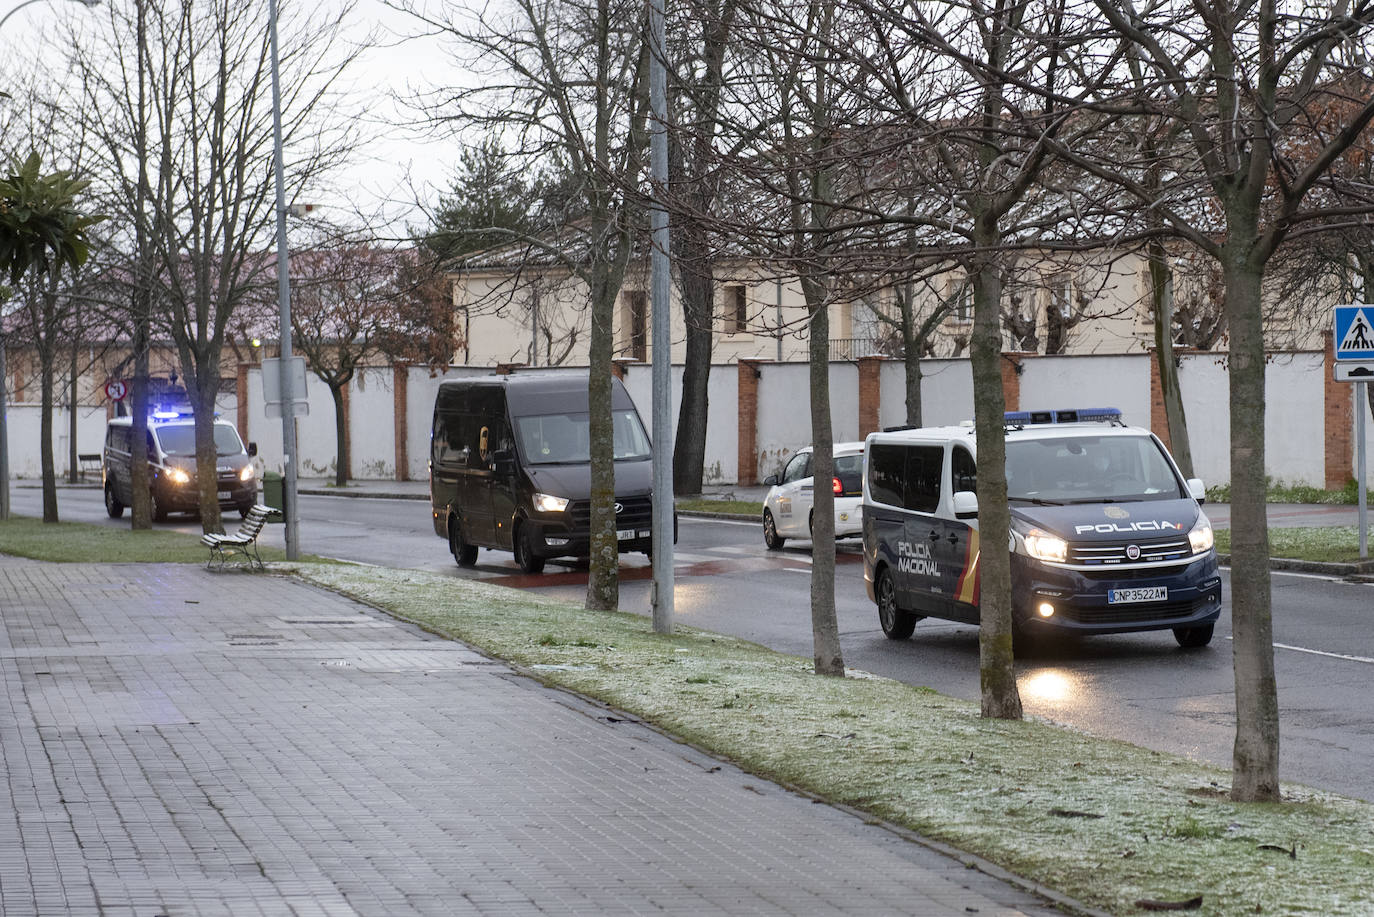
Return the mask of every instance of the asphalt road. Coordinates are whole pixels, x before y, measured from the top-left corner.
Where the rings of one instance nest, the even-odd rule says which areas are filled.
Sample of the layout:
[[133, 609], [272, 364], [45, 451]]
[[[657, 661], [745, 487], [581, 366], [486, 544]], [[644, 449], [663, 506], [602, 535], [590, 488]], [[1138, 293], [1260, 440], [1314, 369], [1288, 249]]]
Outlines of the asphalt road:
[[[1043, 650], [1018, 662], [1019, 687], [1026, 713], [1093, 732], [1229, 767], [1234, 734], [1228, 576], [1225, 585], [1226, 606], [1211, 647], [1200, 651], [1179, 650], [1170, 632], [1090, 638]], [[1374, 801], [1374, 718], [1367, 684], [1374, 671], [1374, 596], [1371, 586], [1307, 575], [1273, 574], [1274, 636], [1282, 724], [1281, 775], [1286, 779]], [[757, 523], [682, 518], [676, 551], [675, 620], [682, 624], [740, 636], [794, 654], [810, 656], [810, 542], [793, 540], [780, 552], [767, 552]], [[580, 600], [585, 591], [585, 568], [551, 562], [541, 576], [523, 576], [506, 553], [482, 550], [474, 570], [459, 570], [430, 526], [428, 504], [420, 501], [301, 495], [301, 550], [389, 566], [466, 576]], [[840, 543], [835, 594], [846, 665], [977, 701], [979, 692], [977, 630], [971, 626], [923, 620], [909, 641], [893, 642], [881, 635], [875, 610], [865, 593], [857, 542]], [[621, 604], [627, 610], [648, 614], [649, 564], [643, 555], [623, 556]], [[128, 525], [106, 518], [97, 489], [61, 490], [58, 505], [64, 519]], [[38, 490], [17, 487], [12, 493], [15, 512], [37, 516], [42, 509]], [[161, 526], [199, 532], [195, 519], [175, 517]], [[282, 544], [282, 526], [272, 526], [267, 543]]]

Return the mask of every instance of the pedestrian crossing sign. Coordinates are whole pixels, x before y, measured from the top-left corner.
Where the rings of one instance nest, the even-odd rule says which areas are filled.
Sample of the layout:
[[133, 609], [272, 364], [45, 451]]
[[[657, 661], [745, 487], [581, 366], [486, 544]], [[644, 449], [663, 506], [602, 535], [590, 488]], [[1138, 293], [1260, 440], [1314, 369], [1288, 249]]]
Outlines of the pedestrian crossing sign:
[[1374, 360], [1374, 307], [1365, 304], [1335, 306], [1333, 342], [1336, 360]]

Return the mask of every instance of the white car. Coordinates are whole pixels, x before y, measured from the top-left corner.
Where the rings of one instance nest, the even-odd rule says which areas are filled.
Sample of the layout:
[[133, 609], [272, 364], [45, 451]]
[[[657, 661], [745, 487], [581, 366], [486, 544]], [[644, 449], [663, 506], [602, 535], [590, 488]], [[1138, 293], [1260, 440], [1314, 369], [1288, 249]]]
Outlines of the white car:
[[[762, 516], [765, 544], [771, 550], [781, 549], [788, 537], [811, 538], [812, 518], [814, 503], [812, 468], [812, 446], [800, 450], [788, 461], [780, 475], [770, 475], [763, 483], [772, 486], [765, 500]], [[835, 533], [837, 538], [857, 536], [862, 534], [862, 491], [864, 452], [864, 442], [836, 443], [833, 448], [835, 476], [830, 483], [835, 497]]]

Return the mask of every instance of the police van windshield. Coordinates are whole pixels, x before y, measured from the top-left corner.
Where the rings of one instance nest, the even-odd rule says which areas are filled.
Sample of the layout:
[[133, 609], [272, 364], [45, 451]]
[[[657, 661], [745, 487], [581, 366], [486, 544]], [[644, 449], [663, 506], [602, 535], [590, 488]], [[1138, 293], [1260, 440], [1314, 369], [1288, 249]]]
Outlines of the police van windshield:
[[1006, 442], [1006, 464], [1009, 499], [1037, 503], [1075, 503], [1171, 500], [1186, 496], [1181, 484], [1160, 447], [1150, 436], [1084, 436], [1035, 440], [1014, 440]]
[[[156, 435], [163, 452], [169, 456], [195, 457], [196, 452], [193, 424], [160, 425], [156, 427]], [[238, 455], [244, 451], [242, 443], [233, 427], [224, 423], [215, 423], [213, 427], [217, 456]]]
[[[525, 460], [528, 464], [582, 464], [590, 461], [589, 433], [589, 414], [577, 413], [538, 415], [514, 418], [514, 425]], [[618, 461], [650, 459], [650, 444], [636, 411], [625, 409], [613, 411], [613, 458]]]

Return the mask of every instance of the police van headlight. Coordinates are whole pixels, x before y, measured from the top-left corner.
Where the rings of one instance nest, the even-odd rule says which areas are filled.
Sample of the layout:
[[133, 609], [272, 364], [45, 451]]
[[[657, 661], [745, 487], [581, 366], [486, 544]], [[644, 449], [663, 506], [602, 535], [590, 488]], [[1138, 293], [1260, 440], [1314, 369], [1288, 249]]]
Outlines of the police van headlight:
[[166, 474], [169, 480], [178, 485], [184, 485], [190, 482], [190, 476], [186, 471], [180, 468], [169, 468]]
[[1067, 560], [1068, 544], [1063, 539], [1038, 530], [1034, 530], [1023, 536], [1023, 543], [1027, 554], [1032, 558], [1043, 561], [1063, 563]]
[[1209, 522], [1204, 516], [1198, 520], [1189, 532], [1189, 542], [1194, 554], [1203, 553], [1211, 549], [1214, 545], [1214, 534]]
[[570, 499], [541, 493], [534, 493], [532, 499], [534, 510], [541, 512], [560, 512], [566, 510]]

